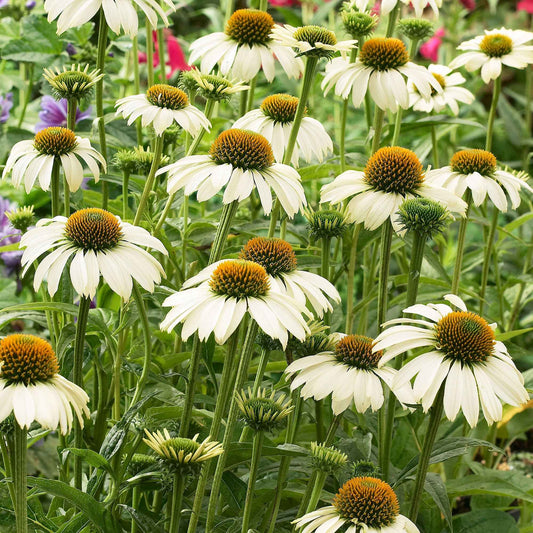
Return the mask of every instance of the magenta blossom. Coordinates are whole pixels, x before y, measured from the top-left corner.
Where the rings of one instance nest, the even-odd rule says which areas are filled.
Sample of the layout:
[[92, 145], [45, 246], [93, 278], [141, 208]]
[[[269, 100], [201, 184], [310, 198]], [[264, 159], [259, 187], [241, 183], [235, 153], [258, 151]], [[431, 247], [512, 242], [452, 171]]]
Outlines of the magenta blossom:
[[517, 10], [520, 11], [525, 11], [530, 14], [533, 14], [533, 0], [522, 0], [517, 3]]
[[[35, 127], [35, 131], [38, 132], [49, 127], [67, 127], [67, 100], [63, 99], [56, 101], [52, 96], [44, 95], [41, 101], [41, 110], [39, 114], [40, 122]], [[82, 120], [90, 118], [92, 109], [90, 105], [86, 111], [82, 111], [78, 108], [76, 112], [76, 124]]]
[[[167, 60], [166, 61], [166, 65], [170, 67], [170, 71], [167, 74], [167, 78], [171, 78], [176, 71], [187, 71], [191, 69], [190, 65], [187, 62], [183, 51], [179, 42], [169, 29], [165, 29], [164, 34]], [[157, 38], [157, 34], [154, 30], [153, 35], [154, 48], [153, 63], [154, 68], [159, 67], [159, 52]], [[146, 63], [147, 59], [146, 53], [140, 51], [139, 56], [139, 63]]]
[[420, 47], [420, 54], [425, 58], [435, 63], [439, 62], [438, 61], [438, 57], [439, 49], [443, 42], [442, 38], [445, 34], [444, 28], [440, 28], [435, 32], [434, 36], [425, 43]]

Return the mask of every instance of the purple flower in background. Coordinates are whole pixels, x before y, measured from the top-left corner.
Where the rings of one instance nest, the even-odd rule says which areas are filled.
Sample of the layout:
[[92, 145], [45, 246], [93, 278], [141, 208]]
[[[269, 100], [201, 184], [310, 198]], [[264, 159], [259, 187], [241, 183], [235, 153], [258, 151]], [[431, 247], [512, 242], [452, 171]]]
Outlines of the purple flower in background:
[[[35, 130], [37, 132], [49, 127], [66, 127], [67, 123], [67, 100], [63, 99], [56, 101], [52, 96], [44, 95], [41, 101], [41, 110], [39, 114], [40, 122], [36, 125]], [[90, 118], [92, 110], [91, 105], [87, 110], [82, 112], [78, 107], [76, 114], [76, 125], [79, 121]]]
[[10, 111], [13, 106], [13, 94], [8, 92], [5, 97], [0, 96], [0, 123], [2, 124], [4, 123], [9, 119]]
[[[5, 246], [10, 244], [19, 243], [21, 234], [20, 231], [12, 227], [5, 213], [13, 210], [13, 205], [6, 199], [0, 197], [0, 246]], [[19, 271], [20, 266], [20, 262], [23, 252], [22, 250], [18, 251], [0, 252], [0, 257], [6, 266], [7, 276]]]
[[28, 0], [25, 5], [25, 8], [29, 11], [31, 11], [36, 5], [36, 1], [34, 0]]
[[5, 7], [9, 5], [9, 0], [0, 0], [0, 8], [1, 8]]
[[76, 54], [76, 49], [72, 43], [68, 43], [66, 47], [66, 51], [70, 57]]

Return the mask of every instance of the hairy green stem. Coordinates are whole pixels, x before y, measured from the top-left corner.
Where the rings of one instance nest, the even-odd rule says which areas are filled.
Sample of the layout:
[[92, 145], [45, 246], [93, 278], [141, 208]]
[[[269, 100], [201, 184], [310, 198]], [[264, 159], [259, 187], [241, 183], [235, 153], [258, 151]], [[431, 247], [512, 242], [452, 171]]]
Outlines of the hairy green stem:
[[148, 19], [145, 20], [146, 38], [146, 52], [147, 60], [146, 58], [147, 68], [147, 84], [150, 89], [154, 84], [154, 78], [153, 55], [154, 54], [153, 45], [152, 33], [153, 29], [152, 26]]
[[13, 441], [14, 445], [14, 475], [13, 479], [15, 492], [15, 506], [16, 528], [16, 533], [27, 533], [28, 529], [27, 522], [27, 434], [27, 428], [21, 428], [16, 420], [13, 425], [14, 427], [14, 437]]
[[346, 314], [345, 333], [349, 335], [352, 331], [353, 325], [353, 308], [355, 284], [355, 273], [358, 239], [362, 228], [362, 224], [356, 224], [353, 229], [352, 238], [352, 242], [350, 248], [350, 257], [348, 266], [347, 283], [346, 310]]
[[160, 135], [156, 136], [153, 161], [152, 162], [148, 177], [147, 177], [142, 195], [138, 205], [133, 224], [138, 225], [142, 219], [149, 197], [153, 189], [156, 171], [158, 170], [164, 144], [164, 132]]
[[[76, 332], [74, 348], [73, 367], [73, 382], [83, 389], [83, 360], [86, 329], [90, 306], [91, 301], [89, 297], [80, 297], [77, 321], [76, 326]], [[74, 459], [74, 479], [75, 487], [81, 490], [82, 486], [82, 458], [77, 455]], [[77, 448], [83, 448], [83, 434], [81, 426], [76, 418], [74, 422], [74, 446]]]
[[[98, 80], [95, 87], [96, 111], [98, 125], [100, 148], [100, 152], [104, 159], [107, 160], [107, 147], [105, 127], [104, 114], [103, 94], [104, 78]], [[100, 8], [98, 31], [98, 37], [97, 60], [96, 66], [100, 73], [104, 74], [105, 68], [105, 61], [107, 49], [108, 26], [105, 17], [104, 8]], [[102, 208], [107, 209], [109, 194], [109, 188], [106, 180], [102, 178]]]
[[466, 229], [469, 221], [469, 213], [472, 199], [470, 191], [468, 189], [466, 199], [468, 207], [464, 217], [461, 220], [457, 240], [456, 259], [455, 263], [451, 290], [452, 294], [459, 295], [459, 289], [462, 266], [465, 244]]
[[385, 112], [380, 108], [376, 104], [375, 109], [373, 128], [373, 136], [372, 140], [371, 153], [373, 154], [379, 149], [380, 145], [384, 118]]
[[[222, 444], [224, 451], [221, 455], [219, 455], [213, 480], [207, 515], [206, 526], [205, 533], [212, 533], [214, 530], [215, 515], [219, 497], [222, 480], [222, 476], [225, 470], [226, 460], [231, 447], [231, 442], [237, 419], [238, 411], [238, 405], [233, 394], [230, 400], [230, 406], [228, 415]], [[235, 381], [234, 392], [239, 391], [242, 387], [246, 379], [250, 362], [252, 357], [255, 340], [258, 330], [258, 326], [256, 322], [252, 320], [249, 324], [240, 359]]]
[[131, 405], [135, 405], [141, 398], [142, 392], [149, 375], [152, 356], [152, 347], [150, 326], [143, 297], [136, 283], [133, 283], [133, 295], [138, 310], [143, 337], [144, 349], [143, 366], [141, 374], [137, 383], [134, 395], [132, 400]]
[[497, 107], [499, 98], [501, 91], [501, 75], [494, 80], [493, 92], [490, 110], [489, 111], [486, 136], [485, 150], [490, 151], [492, 150], [494, 124], [497, 111]]
[[[498, 208], [494, 205], [489, 231], [485, 244], [484, 256], [482, 269], [480, 289], [479, 290], [479, 297], [480, 301], [479, 306], [479, 314], [482, 315], [484, 307], [487, 286], [491, 260], [493, 250], [495, 250], [494, 244], [497, 228], [498, 226], [499, 212]], [[494, 260], [497, 261], [497, 255]]]
[[55, 157], [52, 168], [51, 179], [51, 204], [52, 218], [60, 215], [61, 208], [60, 205], [60, 163], [58, 157]]
[[257, 479], [259, 463], [261, 456], [262, 447], [264, 438], [264, 431], [257, 431], [253, 439], [251, 463], [247, 489], [243, 514], [241, 533], [248, 533], [249, 526], [252, 510], [252, 506], [255, 484]]
[[[341, 110], [340, 129], [339, 146], [340, 162], [341, 172], [345, 172], [346, 168], [345, 139], [347, 119], [349, 104], [349, 97], [345, 99], [344, 98]], [[354, 47], [350, 54], [350, 63], [354, 63], [357, 56], [358, 48]], [[358, 46], [361, 47], [364, 42], [364, 38], [358, 38]]]
[[429, 464], [431, 454], [438, 430], [442, 415], [443, 409], [444, 385], [442, 385], [438, 393], [431, 410], [429, 422], [422, 450], [420, 455], [414, 489], [411, 500], [411, 505], [408, 516], [413, 522], [417, 519], [424, 488], [425, 481]]
[[185, 481], [185, 476], [178, 473], [174, 474], [173, 487], [171, 498], [171, 501], [167, 503], [167, 507], [171, 502], [170, 518], [169, 533], [178, 533], [181, 515], [183, 500], [183, 496]]

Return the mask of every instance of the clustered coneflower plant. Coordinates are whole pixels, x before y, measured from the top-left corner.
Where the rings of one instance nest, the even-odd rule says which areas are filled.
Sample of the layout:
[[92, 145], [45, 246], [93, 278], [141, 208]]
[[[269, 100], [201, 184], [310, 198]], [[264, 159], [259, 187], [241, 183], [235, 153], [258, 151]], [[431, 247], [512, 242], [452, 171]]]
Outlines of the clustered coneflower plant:
[[0, 531], [19, 533], [522, 533], [531, 532], [533, 474], [524, 459], [532, 455], [532, 241], [533, 25], [528, 0], [516, 4], [462, 0], [301, 1], [47, 0], [42, 4], [1, 1], [0, 80], [0, 270]]

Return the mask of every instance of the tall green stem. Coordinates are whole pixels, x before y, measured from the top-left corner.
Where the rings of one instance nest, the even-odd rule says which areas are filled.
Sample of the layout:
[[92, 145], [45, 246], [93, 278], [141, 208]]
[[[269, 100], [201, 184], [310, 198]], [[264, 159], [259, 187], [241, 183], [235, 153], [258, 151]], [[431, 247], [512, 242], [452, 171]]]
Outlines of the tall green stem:
[[378, 150], [380, 146], [383, 123], [385, 112], [380, 108], [376, 104], [375, 109], [373, 128], [373, 136], [372, 140], [371, 153], [374, 154]]
[[[77, 100], [75, 97], [67, 98], [67, 128], [74, 132], [76, 122]], [[64, 216], [68, 218], [70, 215], [70, 191], [68, 183], [64, 175], [63, 185], [64, 203]]]
[[324, 471], [316, 471], [316, 474], [314, 478], [313, 489], [311, 493], [304, 515], [315, 510], [320, 498], [325, 482], [327, 475]]
[[162, 27], [157, 29], [157, 37], [158, 49], [159, 63], [160, 79], [160, 83], [164, 84], [166, 81], [166, 76], [165, 67], [166, 65], [165, 48], [164, 31]]
[[501, 75], [494, 80], [493, 92], [491, 105], [488, 118], [487, 129], [486, 137], [485, 150], [490, 151], [492, 150], [494, 124], [497, 111], [497, 107], [499, 98], [501, 91]]
[[154, 78], [153, 55], [154, 54], [153, 45], [152, 33], [153, 29], [152, 26], [148, 19], [145, 20], [146, 38], [146, 45], [147, 67], [147, 81], [148, 87], [154, 86]]
[[396, 20], [398, 16], [400, 4], [399, 1], [397, 4], [389, 14], [387, 29], [386, 33], [386, 37], [391, 37], [393, 34], [395, 28]]
[[60, 215], [60, 166], [59, 159], [55, 156], [52, 168], [51, 179], [51, 205], [52, 217]]
[[184, 487], [185, 483], [185, 476], [178, 473], [174, 474], [173, 487], [171, 498], [171, 502], [168, 502], [167, 505], [171, 503], [169, 533], [178, 533], [182, 508]]
[[27, 429], [20, 427], [15, 420], [14, 427], [14, 471], [15, 505], [16, 529], [16, 533], [27, 533], [28, 529], [27, 524], [27, 463], [26, 459], [27, 455]]
[[469, 213], [472, 199], [470, 191], [468, 190], [466, 199], [468, 207], [464, 218], [461, 219], [457, 240], [456, 258], [453, 275], [451, 293], [458, 295], [459, 291], [460, 280], [464, 251], [466, 230], [469, 220]]
[[[98, 126], [100, 147], [100, 152], [104, 159], [107, 160], [107, 148], [105, 128], [104, 113], [103, 94], [104, 78], [102, 77], [96, 84], [95, 90], [96, 102], [96, 110]], [[100, 8], [100, 12], [98, 29], [97, 68], [102, 75], [105, 71], [105, 61], [107, 50], [108, 27], [103, 9], [104, 8]], [[102, 208], [107, 209], [109, 193], [108, 182], [102, 178]]]
[[437, 130], [435, 125], [432, 125], [431, 128], [432, 150], [433, 165], [436, 170], [440, 167], [439, 163], [438, 142], [437, 134]]
[[[140, 94], [140, 81], [139, 62], [138, 41], [138, 37], [134, 36], [132, 39], [133, 68], [133, 78], [134, 94]], [[136, 125], [137, 141], [138, 145], [141, 145], [143, 140], [142, 131], [142, 125], [140, 120], [136, 120]]]
[[432, 407], [428, 426], [423, 446], [419, 460], [414, 490], [411, 501], [411, 505], [408, 517], [413, 521], [417, 519], [424, 488], [425, 481], [429, 464], [431, 454], [438, 430], [442, 415], [443, 409], [444, 384], [439, 391]]
[[[278, 470], [277, 481], [274, 498], [268, 524], [268, 529], [265, 530], [269, 533], [274, 533], [283, 493], [283, 489], [285, 485], [290, 466], [291, 460], [291, 456], [283, 456]], [[293, 444], [295, 439], [303, 403], [299, 390], [295, 390], [292, 394], [293, 403], [295, 407], [289, 418], [285, 442], [287, 444]], [[265, 529], [261, 527], [261, 532]]]
[[152, 352], [152, 338], [146, 309], [142, 295], [136, 283], [133, 283], [133, 294], [139, 315], [143, 337], [144, 350], [143, 367], [141, 374], [137, 383], [135, 391], [131, 405], [135, 405], [140, 399], [145, 384], [148, 378], [151, 364]]
[[[236, 356], [239, 337], [239, 328], [230, 339], [226, 360], [224, 362], [223, 370], [220, 382], [220, 386], [216, 403], [209, 435], [212, 440], [218, 440], [223, 417], [227, 406], [236, 364]], [[195, 533], [199, 519], [204, 495], [208, 480], [212, 471], [213, 461], [209, 461], [202, 466], [196, 489], [194, 501], [188, 529], [188, 533]]]
[[[378, 287], [377, 320], [377, 326], [378, 332], [382, 330], [382, 326], [386, 319], [387, 304], [388, 296], [388, 281], [392, 240], [392, 225], [388, 219], [382, 226], [380, 264]], [[379, 444], [379, 452], [380, 466], [385, 480], [388, 480], [390, 450], [392, 438], [392, 429], [387, 423], [387, 419], [392, 416], [386, 412], [384, 405], [379, 412], [378, 422]]]
[[249, 526], [252, 509], [252, 505], [255, 485], [257, 478], [259, 464], [264, 437], [264, 431], [258, 431], [254, 436], [252, 448], [252, 454], [250, 470], [243, 514], [241, 533], [248, 533]]
[[122, 214], [123, 220], [126, 220], [128, 211], [129, 197], [129, 191], [128, 193], [130, 173], [129, 170], [124, 170], [123, 175], [123, 184], [122, 188], [123, 196], [123, 205]]
[[141, 220], [148, 201], [148, 199], [153, 189], [156, 171], [158, 170], [164, 144], [164, 134], [156, 136], [153, 161], [150, 170], [149, 174], [145, 183], [144, 189], [137, 209], [133, 224], [138, 225]]
[[[291, 161], [302, 119], [303, 119], [307, 103], [312, 88], [319, 57], [311, 56], [307, 56], [304, 74], [297, 108], [284, 155], [283, 164], [289, 165]], [[280, 211], [280, 202], [277, 198], [271, 214], [268, 237], [273, 237], [275, 232], [276, 226]]]
[[353, 325], [353, 308], [355, 284], [355, 272], [357, 253], [358, 238], [363, 224], [356, 224], [353, 229], [351, 246], [350, 247], [350, 256], [348, 268], [347, 283], [346, 310], [346, 316], [345, 333], [349, 335], [352, 331]]
[[479, 308], [479, 314], [482, 315], [484, 307], [491, 259], [494, 246], [495, 237], [498, 225], [499, 211], [497, 207], [493, 205], [493, 211], [488, 235], [485, 244], [484, 256], [479, 294], [480, 301]]
[[[238, 406], [234, 394], [230, 400], [230, 406], [225, 429], [223, 441], [223, 447], [224, 451], [218, 458], [217, 464], [212, 485], [211, 496], [209, 502], [206, 524], [206, 533], [212, 533], [214, 530], [214, 525], [215, 515], [219, 497], [223, 473], [225, 469], [226, 461], [231, 446], [231, 442], [237, 419], [238, 411]], [[258, 326], [256, 322], [252, 320], [249, 325], [244, 343], [235, 381], [234, 391], [239, 391], [242, 387], [246, 379], [250, 362], [252, 357], [256, 334], [258, 330]]]
[[409, 269], [407, 288], [407, 299], [406, 306], [408, 307], [416, 303], [420, 278], [421, 270], [424, 254], [424, 250], [426, 242], [426, 238], [424, 234], [418, 232], [414, 232], [413, 237], [413, 244]]
[[[339, 150], [340, 156], [340, 160], [341, 172], [345, 172], [346, 168], [345, 140], [347, 118], [349, 105], [349, 97], [343, 101], [341, 113], [340, 128]], [[354, 63], [357, 56], [358, 48], [353, 48], [350, 54], [350, 63]], [[362, 39], [361, 36], [358, 40], [358, 46], [361, 47], [364, 42], [364, 36]]]
[[[91, 300], [87, 297], [80, 297], [77, 321], [76, 326], [76, 332], [74, 348], [73, 371], [73, 382], [83, 389], [83, 360], [86, 329]], [[74, 459], [74, 480], [76, 488], [81, 489], [82, 485], [82, 464], [81, 457], [77, 456]], [[77, 419], [74, 421], [74, 444], [76, 448], [83, 448], [83, 436], [82, 429]]]

